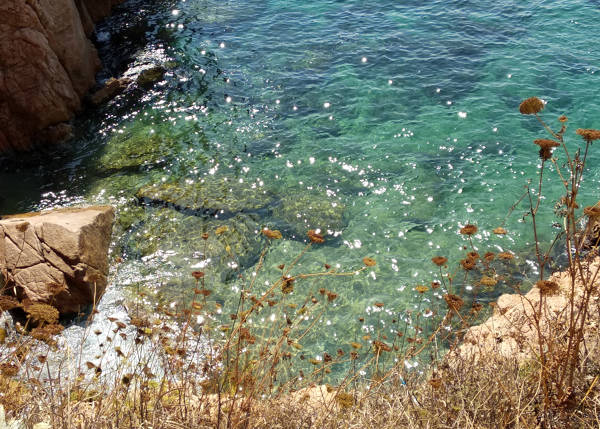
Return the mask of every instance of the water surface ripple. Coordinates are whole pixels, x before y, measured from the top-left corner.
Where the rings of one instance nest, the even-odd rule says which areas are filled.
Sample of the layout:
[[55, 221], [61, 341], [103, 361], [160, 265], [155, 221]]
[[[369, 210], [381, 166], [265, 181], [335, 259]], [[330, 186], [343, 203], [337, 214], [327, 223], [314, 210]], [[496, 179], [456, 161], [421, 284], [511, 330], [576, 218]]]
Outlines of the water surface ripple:
[[[312, 291], [325, 286], [339, 293], [335, 311], [322, 324], [327, 334], [314, 339], [316, 352], [334, 344], [337, 338], [352, 339], [380, 325], [374, 302], [385, 302], [385, 317], [423, 305], [413, 286], [428, 283], [438, 277], [430, 258], [439, 254], [458, 259], [466, 242], [458, 233], [460, 226], [472, 221], [480, 225], [476, 243], [480, 251], [513, 249], [521, 265], [532, 256], [531, 235], [519, 208], [505, 226], [511, 234], [497, 238], [489, 231], [502, 223], [529, 178], [537, 178], [539, 162], [532, 139], [544, 136], [534, 119], [517, 114], [520, 100], [535, 95], [548, 102], [543, 115], [553, 126], [561, 113], [569, 115], [569, 142], [580, 143], [573, 132], [576, 127], [600, 127], [600, 109], [597, 98], [600, 57], [596, 44], [600, 26], [599, 2], [583, 1], [377, 1], [185, 0], [166, 2], [127, 1], [97, 32], [98, 45], [108, 67], [99, 77], [120, 73], [131, 76], [157, 62], [167, 67], [164, 80], [147, 92], [131, 91], [95, 111], [88, 111], [79, 119], [76, 139], [67, 147], [48, 154], [43, 167], [5, 161], [0, 176], [0, 212], [12, 212], [83, 203], [112, 203], [120, 210], [113, 255], [124, 259], [112, 277], [112, 288], [136, 289], [140, 284], [172, 301], [188, 295], [193, 287], [192, 269], [205, 269], [220, 302], [232, 300], [239, 285], [234, 280], [240, 272], [250, 275], [266, 242], [257, 232], [264, 227], [282, 230], [284, 239], [272, 244], [259, 284], [265, 285], [277, 278], [279, 263], [288, 263], [303, 247], [307, 228], [321, 228], [330, 232], [326, 243], [315, 247], [300, 262], [298, 271], [322, 270], [323, 264], [358, 269], [364, 256], [374, 257], [378, 264], [359, 276], [306, 283]], [[598, 151], [591, 152], [582, 203], [595, 203], [600, 175]], [[201, 234], [227, 225], [226, 240], [203, 243]], [[551, 238], [551, 203], [540, 217], [545, 242]], [[548, 204], [560, 189], [549, 183]], [[232, 261], [224, 251], [228, 245], [236, 256]], [[362, 325], [356, 319], [366, 314], [371, 317]], [[298, 281], [297, 294], [308, 293]]]

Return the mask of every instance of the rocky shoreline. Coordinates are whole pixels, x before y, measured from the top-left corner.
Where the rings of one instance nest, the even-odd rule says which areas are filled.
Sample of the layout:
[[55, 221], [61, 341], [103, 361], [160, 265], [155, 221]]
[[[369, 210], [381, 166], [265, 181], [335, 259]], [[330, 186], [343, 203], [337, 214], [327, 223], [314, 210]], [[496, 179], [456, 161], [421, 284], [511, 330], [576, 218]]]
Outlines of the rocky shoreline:
[[0, 152], [29, 150], [35, 143], [50, 144], [68, 138], [72, 128], [66, 123], [81, 109], [83, 97], [96, 82], [96, 74], [101, 65], [97, 51], [90, 39], [94, 29], [94, 23], [109, 15], [112, 7], [123, 0], [8, 0], [0, 4], [0, 77], [0, 132]]

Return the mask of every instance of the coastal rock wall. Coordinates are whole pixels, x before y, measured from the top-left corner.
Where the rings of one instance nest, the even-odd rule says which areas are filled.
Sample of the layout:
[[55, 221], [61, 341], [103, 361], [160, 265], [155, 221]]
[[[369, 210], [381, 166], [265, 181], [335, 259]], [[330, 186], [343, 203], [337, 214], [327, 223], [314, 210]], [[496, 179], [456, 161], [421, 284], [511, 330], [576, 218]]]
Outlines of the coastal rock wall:
[[70, 119], [80, 107], [82, 97], [95, 82], [95, 73], [101, 65], [96, 50], [88, 37], [93, 32], [93, 22], [109, 14], [112, 6], [121, 0], [5, 0], [0, 2], [0, 152], [11, 150], [28, 150], [36, 140], [49, 142], [59, 140], [69, 132], [68, 128], [57, 125]]

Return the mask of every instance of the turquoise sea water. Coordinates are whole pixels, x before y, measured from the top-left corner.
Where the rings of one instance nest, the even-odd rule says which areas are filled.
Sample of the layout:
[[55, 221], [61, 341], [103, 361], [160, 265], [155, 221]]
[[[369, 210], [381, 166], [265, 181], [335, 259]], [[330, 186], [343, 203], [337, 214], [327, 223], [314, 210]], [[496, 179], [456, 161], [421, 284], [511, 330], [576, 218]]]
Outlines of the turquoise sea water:
[[[412, 288], [438, 278], [430, 258], [439, 254], [458, 261], [467, 242], [457, 231], [468, 221], [480, 226], [475, 243], [480, 252], [510, 250], [517, 254], [517, 269], [525, 272], [533, 255], [530, 223], [519, 221], [526, 208], [517, 208], [505, 224], [509, 236], [495, 237], [490, 230], [502, 224], [530, 178], [536, 180], [540, 165], [533, 139], [546, 137], [534, 118], [518, 114], [519, 101], [534, 95], [548, 102], [542, 116], [556, 129], [559, 114], [569, 115], [568, 143], [580, 144], [575, 128], [600, 128], [599, 67], [600, 2], [594, 1], [332, 1], [189, 0], [165, 2], [127, 2], [97, 30], [98, 45], [107, 65], [100, 78], [122, 73], [131, 77], [153, 64], [166, 64], [165, 78], [149, 91], [131, 90], [103, 107], [85, 112], [76, 122], [76, 138], [67, 146], [44, 154], [41, 161], [2, 160], [0, 175], [0, 212], [5, 213], [76, 204], [111, 203], [120, 210], [112, 256], [124, 258], [111, 280], [111, 288], [135, 289], [139, 284], [174, 301], [191, 294], [191, 270], [204, 269], [217, 301], [227, 303], [235, 299], [239, 272], [250, 277], [266, 240], [257, 233], [263, 227], [282, 230], [284, 238], [271, 244], [257, 284], [265, 288], [278, 276], [277, 264], [288, 263], [303, 249], [306, 229], [330, 230], [325, 244], [312, 247], [294, 272], [320, 271], [326, 263], [345, 271], [360, 268], [365, 255], [374, 258], [378, 265], [357, 276], [296, 283], [298, 297], [325, 286], [339, 294], [335, 310], [319, 324], [324, 332], [309, 349], [317, 353], [378, 328], [381, 318], [426, 305]], [[191, 192], [195, 210], [180, 211], [137, 199], [139, 188], [165, 183]], [[600, 157], [595, 149], [590, 155], [581, 206], [597, 201]], [[546, 210], [539, 217], [544, 243], [552, 238], [552, 205], [560, 190], [555, 181], [547, 183]], [[200, 235], [225, 225], [230, 230], [207, 248]], [[204, 213], [201, 197], [189, 189], [205, 189], [215, 201]], [[236, 256], [231, 260], [224, 249], [228, 244]], [[386, 303], [383, 312], [373, 305], [377, 302]]]

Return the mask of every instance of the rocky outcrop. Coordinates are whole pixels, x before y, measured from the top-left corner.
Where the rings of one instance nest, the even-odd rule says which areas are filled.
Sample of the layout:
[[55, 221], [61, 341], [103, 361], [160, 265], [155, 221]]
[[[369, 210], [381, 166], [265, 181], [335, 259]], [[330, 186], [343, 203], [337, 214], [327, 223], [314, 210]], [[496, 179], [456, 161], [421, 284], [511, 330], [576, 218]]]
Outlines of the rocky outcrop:
[[[556, 288], [552, 291], [541, 295], [539, 287], [535, 286], [525, 294], [502, 294], [494, 305], [494, 313], [488, 320], [481, 324], [469, 328], [464, 337], [463, 342], [456, 350], [456, 356], [468, 359], [479, 359], [486, 356], [494, 355], [506, 358], [515, 358], [519, 361], [530, 359], [538, 353], [538, 333], [535, 319], [539, 320], [540, 333], [546, 337], [553, 335], [560, 331], [559, 327], [565, 328], [570, 309], [571, 277], [568, 270], [563, 272], [555, 272], [547, 281]], [[579, 279], [575, 282], [574, 295], [575, 310], [580, 308], [583, 287]], [[596, 326], [600, 321], [600, 314], [596, 311], [591, 311], [586, 321], [586, 326], [590, 324]], [[585, 269], [590, 273], [597, 273], [600, 265], [600, 258], [596, 260]], [[593, 297], [594, 302], [600, 300], [600, 297], [596, 291]], [[598, 286], [594, 285], [594, 290], [598, 291]], [[590, 279], [597, 277], [590, 275]]]
[[35, 140], [51, 141], [65, 134], [46, 130], [70, 119], [81, 106], [82, 97], [95, 82], [95, 74], [101, 64], [96, 51], [88, 37], [93, 30], [93, 22], [109, 14], [112, 5], [121, 0], [2, 0], [0, 4], [0, 151], [29, 149]]
[[45, 212], [13, 216], [0, 220], [0, 271], [4, 280], [4, 290], [16, 294], [18, 299], [51, 304], [63, 314], [79, 312], [92, 303], [97, 302], [106, 288], [108, 271], [107, 255], [114, 219], [113, 207], [103, 206], [61, 209]]
[[90, 100], [93, 104], [97, 105], [101, 104], [110, 99], [111, 99], [126, 89], [129, 84], [131, 80], [127, 78], [121, 78], [117, 79], [111, 78], [106, 81], [104, 87], [94, 93], [90, 96]]

